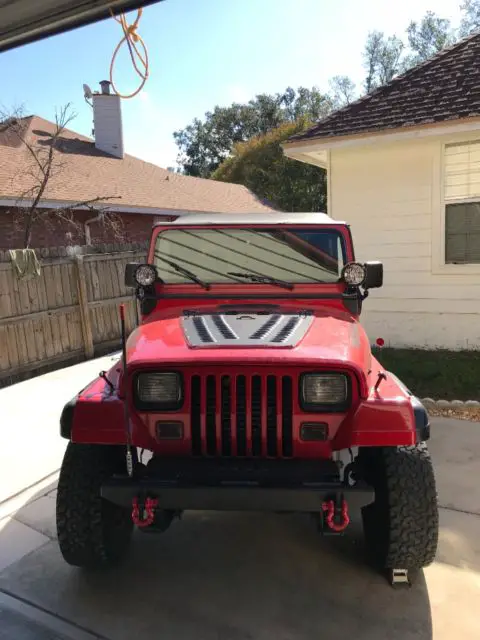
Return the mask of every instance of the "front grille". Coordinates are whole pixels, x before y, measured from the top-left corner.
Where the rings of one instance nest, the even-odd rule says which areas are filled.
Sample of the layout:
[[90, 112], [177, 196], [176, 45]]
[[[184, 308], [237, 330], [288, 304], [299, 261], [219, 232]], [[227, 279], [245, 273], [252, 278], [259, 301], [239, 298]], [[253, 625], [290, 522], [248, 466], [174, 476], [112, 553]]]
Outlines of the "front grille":
[[239, 375], [235, 376], [210, 374], [205, 376], [193, 375], [190, 382], [191, 402], [191, 443], [193, 456], [242, 457], [291, 457], [293, 453], [293, 396], [293, 384], [290, 376], [261, 375]]

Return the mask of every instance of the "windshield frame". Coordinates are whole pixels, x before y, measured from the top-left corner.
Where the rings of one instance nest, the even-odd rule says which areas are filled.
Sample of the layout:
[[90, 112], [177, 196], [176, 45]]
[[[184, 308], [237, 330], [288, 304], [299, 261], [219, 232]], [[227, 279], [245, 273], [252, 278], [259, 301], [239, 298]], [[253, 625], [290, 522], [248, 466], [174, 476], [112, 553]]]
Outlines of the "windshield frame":
[[[344, 224], [327, 224], [303, 223], [276, 224], [268, 223], [256, 224], [249, 228], [246, 223], [224, 224], [201, 224], [177, 225], [173, 222], [165, 225], [160, 223], [153, 228], [148, 258], [149, 264], [155, 264], [155, 253], [157, 249], [157, 242], [158, 236], [166, 231], [175, 230], [193, 231], [204, 230], [249, 230], [253, 229], [266, 232], [270, 230], [281, 231], [313, 231], [326, 232], [331, 231], [338, 234], [341, 245], [343, 263], [345, 264], [355, 259], [351, 234], [349, 226]], [[264, 290], [279, 290], [275, 284], [267, 283], [257, 283], [245, 280], [243, 283], [233, 279], [217, 282], [209, 281], [210, 289], [221, 290], [235, 285], [235, 289]], [[338, 280], [327, 282], [303, 281], [305, 282], [293, 281], [295, 290], [334, 288], [338, 291], [344, 289], [344, 284], [339, 276]], [[202, 292], [202, 288], [194, 282], [163, 282], [160, 278], [155, 284], [163, 289], [173, 290], [177, 289], [186, 290], [192, 290]], [[192, 265], [186, 264], [186, 268], [194, 271]]]

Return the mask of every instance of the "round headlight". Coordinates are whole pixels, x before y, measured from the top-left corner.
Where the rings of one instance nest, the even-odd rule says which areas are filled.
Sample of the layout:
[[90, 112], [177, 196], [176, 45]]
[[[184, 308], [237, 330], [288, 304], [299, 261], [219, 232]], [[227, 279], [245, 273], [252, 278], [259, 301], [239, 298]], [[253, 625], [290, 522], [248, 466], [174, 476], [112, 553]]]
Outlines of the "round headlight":
[[151, 265], [145, 264], [138, 267], [135, 272], [135, 279], [138, 285], [146, 287], [152, 285], [155, 281], [157, 277], [157, 273], [155, 267]]
[[345, 282], [349, 285], [354, 286], [360, 286], [364, 282], [366, 275], [366, 269], [364, 265], [354, 262], [352, 262], [345, 265], [342, 272], [342, 277]]

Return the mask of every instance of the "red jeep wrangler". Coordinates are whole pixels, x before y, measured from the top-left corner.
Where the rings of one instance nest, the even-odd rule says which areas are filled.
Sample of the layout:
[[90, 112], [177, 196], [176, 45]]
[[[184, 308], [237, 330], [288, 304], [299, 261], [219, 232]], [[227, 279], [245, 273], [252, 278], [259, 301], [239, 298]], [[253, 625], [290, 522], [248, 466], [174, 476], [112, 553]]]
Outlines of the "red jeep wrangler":
[[438, 508], [434, 474], [426, 443], [429, 437], [429, 420], [425, 408], [399, 380], [373, 357], [369, 341], [359, 320], [363, 302], [370, 289], [383, 285], [382, 263], [356, 263], [350, 227], [323, 214], [271, 213], [243, 215], [184, 214], [153, 227], [147, 265], [127, 264], [126, 283], [136, 289], [141, 321], [123, 344], [123, 357], [108, 371], [102, 373], [65, 406], [60, 421], [61, 435], [69, 440], [60, 474], [57, 503], [58, 542], [65, 561], [83, 567], [111, 564], [127, 552], [134, 525], [145, 531], [164, 531], [183, 510], [257, 510], [313, 513], [323, 533], [342, 534], [361, 510], [366, 547], [379, 570], [388, 571], [392, 584], [410, 581], [410, 573], [433, 562], [438, 536]]

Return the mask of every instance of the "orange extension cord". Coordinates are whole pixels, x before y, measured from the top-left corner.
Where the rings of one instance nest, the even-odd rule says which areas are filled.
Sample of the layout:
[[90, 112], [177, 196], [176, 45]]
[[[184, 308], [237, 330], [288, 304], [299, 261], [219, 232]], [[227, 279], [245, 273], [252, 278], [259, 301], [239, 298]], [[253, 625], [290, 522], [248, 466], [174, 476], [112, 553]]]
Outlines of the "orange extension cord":
[[[128, 25], [125, 13], [121, 13], [117, 18], [110, 9], [111, 17], [118, 22], [122, 27], [124, 35], [118, 44], [113, 54], [110, 66], [110, 80], [113, 91], [120, 97], [126, 99], [133, 98], [141, 91], [145, 84], [149, 74], [149, 64], [147, 48], [142, 38], [137, 32], [138, 26], [143, 11], [141, 7], [137, 12], [137, 16], [133, 24]], [[127, 44], [134, 69], [141, 78], [141, 84], [135, 91], [129, 94], [121, 94], [117, 89], [113, 79], [113, 74], [116, 58], [123, 44]], [[137, 47], [139, 43], [143, 49], [143, 56]], [[143, 66], [143, 70], [139, 69], [137, 61]]]

